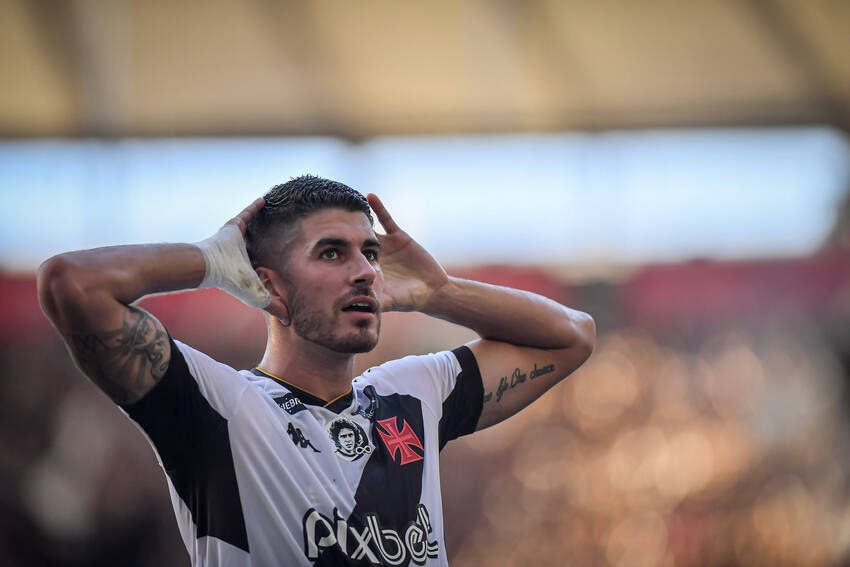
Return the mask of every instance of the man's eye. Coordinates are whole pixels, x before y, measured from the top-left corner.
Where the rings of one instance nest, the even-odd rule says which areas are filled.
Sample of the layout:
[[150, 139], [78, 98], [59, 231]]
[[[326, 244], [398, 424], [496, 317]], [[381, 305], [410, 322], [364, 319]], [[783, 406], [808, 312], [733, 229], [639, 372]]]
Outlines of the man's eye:
[[371, 261], [377, 261], [379, 256], [377, 251], [373, 249], [368, 249], [363, 252], [367, 259]]
[[339, 255], [338, 251], [334, 249], [328, 249], [324, 251], [323, 251], [320, 256], [321, 258], [331, 260], [336, 259], [340, 256]]

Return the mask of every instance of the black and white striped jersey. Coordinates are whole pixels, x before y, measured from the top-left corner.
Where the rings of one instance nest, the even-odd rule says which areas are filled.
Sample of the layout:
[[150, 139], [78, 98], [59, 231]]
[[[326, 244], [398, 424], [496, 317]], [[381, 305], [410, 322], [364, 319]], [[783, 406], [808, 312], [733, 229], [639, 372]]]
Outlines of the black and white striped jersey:
[[474, 431], [483, 408], [483, 386], [475, 357], [467, 347], [421, 356], [410, 356], [374, 367], [354, 379], [350, 392], [328, 403], [258, 369], [237, 371], [180, 342], [172, 340], [172, 355], [168, 371], [158, 385], [139, 402], [123, 408], [149, 439], [165, 472], [178, 526], [194, 566], [336, 565], [446, 565], [439, 472], [439, 452], [449, 440]]

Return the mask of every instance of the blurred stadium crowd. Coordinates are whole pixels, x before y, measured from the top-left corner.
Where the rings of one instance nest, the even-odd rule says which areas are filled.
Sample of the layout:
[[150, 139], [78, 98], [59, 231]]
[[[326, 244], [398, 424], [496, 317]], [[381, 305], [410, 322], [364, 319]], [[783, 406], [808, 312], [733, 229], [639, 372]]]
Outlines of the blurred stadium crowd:
[[[838, 565], [850, 558], [850, 495], [848, 491], [847, 380], [850, 363], [850, 264], [845, 253], [836, 249], [807, 259], [764, 262], [695, 263], [645, 267], [619, 283], [573, 284], [547, 270], [495, 267], [461, 271], [464, 276], [534, 290], [595, 314], [601, 332], [596, 352], [583, 369], [512, 420], [448, 445], [442, 463], [447, 545], [453, 565], [671, 565]], [[32, 277], [0, 277], [3, 319], [0, 359], [6, 379], [0, 382], [0, 437], [4, 448], [0, 461], [0, 554], [4, 565], [187, 565], [162, 476], [149, 446], [125, 417], [73, 368], [65, 349], [38, 311]], [[238, 368], [251, 367], [259, 359], [265, 338], [260, 315], [215, 290], [150, 297], [143, 304], [163, 320], [171, 334]], [[451, 348], [471, 338], [468, 331], [416, 314], [388, 314], [378, 349], [359, 360], [359, 369], [405, 354]]]

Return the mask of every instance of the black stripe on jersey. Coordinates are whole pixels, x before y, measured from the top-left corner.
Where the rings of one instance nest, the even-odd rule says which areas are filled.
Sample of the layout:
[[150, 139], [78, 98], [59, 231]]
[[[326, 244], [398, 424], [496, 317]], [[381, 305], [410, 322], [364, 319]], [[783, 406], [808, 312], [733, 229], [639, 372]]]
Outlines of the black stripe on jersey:
[[179, 349], [170, 337], [171, 357], [168, 369], [158, 384], [141, 400], [124, 408], [132, 419], [136, 421], [150, 438], [160, 456], [165, 470], [181, 500], [185, 503], [197, 528], [197, 537], [212, 536], [249, 553], [248, 540], [230, 444], [227, 420], [213, 409], [201, 393]]
[[[401, 465], [399, 452], [391, 454], [378, 431], [377, 421], [394, 418], [399, 429], [403, 429], [405, 421], [425, 447], [427, 442], [420, 399], [407, 395], [393, 394], [388, 396], [377, 396], [378, 402], [372, 406], [376, 408], [370, 430], [370, 435], [375, 448], [365, 466], [355, 494], [355, 505], [347, 523], [361, 532], [367, 525], [367, 514], [378, 516], [382, 529], [390, 529], [403, 534], [408, 524], [417, 520], [422, 491], [424, 459]], [[371, 564], [365, 560], [357, 561], [345, 556], [337, 545], [324, 551], [315, 564], [316, 567], [345, 566], [366, 566]], [[398, 565], [405, 566], [410, 563], [410, 556]], [[436, 534], [429, 534], [428, 539], [435, 538]]]
[[475, 431], [483, 409], [483, 401], [484, 391], [483, 382], [477, 362], [473, 352], [465, 345], [452, 350], [462, 369], [456, 380], [455, 387], [443, 403], [442, 414], [439, 424], [439, 446], [441, 451], [448, 441], [452, 440]]

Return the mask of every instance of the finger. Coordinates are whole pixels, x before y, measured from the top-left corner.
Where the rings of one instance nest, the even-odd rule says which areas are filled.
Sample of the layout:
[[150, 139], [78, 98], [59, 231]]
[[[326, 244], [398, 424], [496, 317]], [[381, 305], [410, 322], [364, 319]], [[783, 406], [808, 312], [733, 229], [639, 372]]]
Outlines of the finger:
[[265, 201], [263, 197], [257, 199], [232, 219], [231, 222], [237, 225], [244, 236], [246, 231], [247, 226], [253, 217], [262, 209], [265, 204]]
[[285, 326], [290, 326], [290, 317], [288, 309], [284, 302], [277, 298], [272, 298], [269, 305], [264, 309], [269, 313], [280, 320], [281, 323]]
[[381, 225], [387, 234], [389, 234], [400, 230], [400, 229], [391, 216], [384, 205], [376, 195], [371, 193], [366, 196], [370, 206], [375, 213]]

